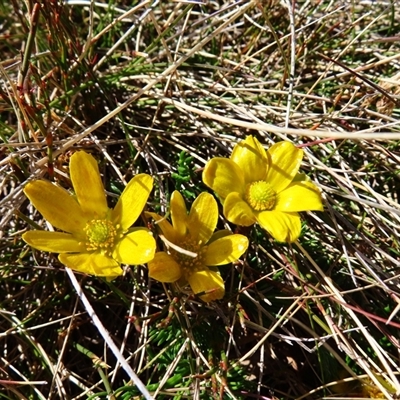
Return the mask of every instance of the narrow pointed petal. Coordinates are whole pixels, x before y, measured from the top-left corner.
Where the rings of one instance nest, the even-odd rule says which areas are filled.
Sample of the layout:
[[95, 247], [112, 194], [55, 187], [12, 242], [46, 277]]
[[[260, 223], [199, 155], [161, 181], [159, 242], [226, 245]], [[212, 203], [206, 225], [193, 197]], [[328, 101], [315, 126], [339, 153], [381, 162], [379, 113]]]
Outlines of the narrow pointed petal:
[[248, 239], [243, 235], [237, 234], [233, 234], [228, 236], [223, 237], [213, 242], [208, 246], [205, 257], [205, 264], [208, 266], [217, 266], [227, 264], [238, 260], [243, 254], [247, 249], [249, 244]]
[[290, 142], [285, 141], [277, 143], [270, 147], [267, 153], [268, 162], [269, 166], [266, 181], [271, 184], [276, 193], [278, 193], [285, 189], [292, 181], [295, 177], [299, 169], [303, 156], [303, 150], [299, 149]]
[[71, 156], [70, 163], [70, 174], [75, 193], [83, 211], [91, 215], [91, 218], [105, 218], [108, 210], [103, 184], [100, 175], [97, 162], [93, 156], [83, 151], [78, 151]]
[[81, 235], [86, 224], [87, 218], [75, 198], [69, 194], [66, 190], [44, 180], [37, 180], [27, 184], [24, 189], [25, 194], [36, 208], [42, 214], [44, 218], [54, 226], [66, 232]]
[[323, 211], [323, 206], [320, 192], [316, 185], [309, 181], [305, 181], [301, 182], [295, 182], [291, 184], [277, 196], [275, 207], [275, 210], [289, 212], [297, 212], [313, 210]]
[[164, 252], [157, 252], [155, 255], [153, 260], [148, 263], [149, 276], [154, 279], [158, 281], [167, 283], [170, 282], [175, 282], [180, 279], [182, 270], [180, 266], [171, 256]]
[[229, 159], [217, 157], [207, 162], [202, 175], [203, 182], [208, 186], [223, 200], [232, 192], [238, 192], [244, 195], [245, 187], [245, 180], [244, 175], [240, 168], [236, 163]]
[[146, 263], [154, 258], [156, 246], [155, 240], [151, 234], [147, 229], [138, 229], [126, 235], [117, 243], [113, 252], [113, 258], [120, 263], [132, 265], [136, 265]]
[[216, 201], [212, 195], [203, 191], [194, 201], [191, 208], [188, 219], [188, 226], [190, 235], [196, 242], [205, 244], [209, 241], [216, 227], [218, 220], [218, 206]]
[[243, 171], [246, 183], [249, 183], [260, 180], [265, 180], [268, 166], [266, 152], [258, 140], [252, 136], [247, 136], [246, 139], [236, 144], [231, 155], [230, 159], [236, 163], [241, 169]]
[[243, 226], [251, 226], [256, 222], [256, 218], [254, 213], [250, 206], [244, 201], [238, 193], [230, 193], [224, 203], [223, 210], [224, 216], [231, 222], [238, 225]]
[[125, 188], [118, 201], [116, 206], [112, 211], [111, 218], [115, 225], [120, 224], [123, 230], [127, 230], [138, 218], [145, 206], [153, 186], [153, 178], [147, 174], [139, 174], [132, 178]]
[[151, 212], [145, 212], [146, 216], [155, 220], [155, 221], [154, 225], [160, 229], [167, 240], [173, 243], [177, 242], [178, 240], [178, 236], [175, 230], [165, 217], [163, 217], [155, 213]]
[[80, 252], [87, 251], [84, 245], [80, 244], [80, 242], [70, 234], [58, 232], [41, 231], [37, 230], [38, 231], [28, 231], [22, 235], [22, 239], [28, 244], [36, 249], [43, 251], [57, 253]]
[[203, 301], [208, 302], [216, 300], [223, 298], [225, 293], [225, 289], [224, 282], [219, 272], [214, 271], [207, 269], [192, 273], [188, 279], [188, 281], [194, 293], [196, 294], [205, 293], [199, 296]]
[[183, 197], [179, 191], [173, 191], [170, 202], [170, 209], [172, 224], [178, 236], [185, 236], [187, 229], [187, 221], [188, 217], [186, 205]]
[[274, 211], [264, 211], [258, 214], [257, 220], [261, 227], [267, 231], [276, 240], [280, 242], [288, 242], [290, 243], [295, 241], [299, 238], [301, 231], [301, 223], [299, 214], [295, 213], [289, 213], [277, 211], [273, 210]]
[[107, 256], [100, 253], [80, 253], [78, 254], [60, 254], [58, 258], [59, 258], [60, 262], [72, 269], [76, 271], [88, 274], [98, 276], [102, 276], [108, 278], [118, 277], [116, 276], [122, 275], [123, 271], [117, 262], [110, 257]]

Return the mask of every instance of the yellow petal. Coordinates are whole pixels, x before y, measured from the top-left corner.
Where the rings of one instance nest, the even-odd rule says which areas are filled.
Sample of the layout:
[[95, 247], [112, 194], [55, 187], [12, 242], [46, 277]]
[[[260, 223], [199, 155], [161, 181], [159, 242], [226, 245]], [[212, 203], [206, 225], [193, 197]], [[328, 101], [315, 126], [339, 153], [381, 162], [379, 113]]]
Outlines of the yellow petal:
[[216, 201], [210, 193], [203, 192], [194, 201], [191, 208], [188, 219], [188, 227], [191, 237], [198, 243], [200, 242], [204, 244], [208, 242], [212, 235], [216, 227], [218, 219], [218, 206]]
[[264, 211], [259, 213], [257, 217], [258, 222], [262, 228], [266, 230], [276, 240], [280, 242], [293, 242], [297, 240], [300, 235], [301, 231], [301, 223], [299, 214], [295, 213], [288, 213], [274, 210], [272, 211]]
[[97, 162], [93, 156], [83, 151], [78, 151], [71, 156], [70, 163], [70, 174], [75, 193], [83, 211], [89, 214], [93, 218], [105, 218], [108, 210], [103, 184], [100, 175]]
[[174, 282], [180, 279], [181, 275], [181, 267], [171, 256], [164, 252], [157, 252], [155, 255], [153, 260], [148, 263], [149, 276], [154, 279], [161, 282]]
[[167, 220], [166, 217], [163, 217], [155, 213], [151, 212], [145, 212], [146, 216], [155, 220], [155, 226], [161, 229], [162, 233], [166, 238], [168, 240], [174, 243], [178, 240], [178, 236], [175, 230], [172, 226]]
[[186, 205], [183, 197], [179, 191], [173, 191], [170, 202], [170, 209], [172, 224], [174, 229], [178, 236], [185, 236], [187, 229], [187, 220], [188, 218]]
[[37, 180], [27, 184], [24, 189], [24, 193], [43, 216], [48, 221], [54, 226], [64, 231], [78, 235], [82, 235], [87, 219], [81, 208], [75, 198], [69, 194], [66, 190], [44, 180]]
[[213, 190], [223, 200], [232, 192], [238, 192], [244, 195], [245, 185], [244, 174], [238, 165], [230, 159], [216, 157], [207, 162], [202, 175], [203, 182]]
[[136, 221], [143, 210], [153, 186], [153, 178], [147, 174], [139, 174], [132, 178], [125, 188], [118, 201], [116, 206], [112, 211], [111, 218], [114, 223], [121, 225], [122, 229], [126, 230]]
[[60, 254], [58, 257], [61, 263], [76, 271], [97, 276], [112, 277], [120, 276], [123, 272], [121, 268], [117, 262], [111, 258], [98, 252], [94, 253], [89, 253], [67, 254]]
[[302, 182], [295, 182], [291, 184], [277, 196], [276, 203], [274, 208], [279, 211], [292, 212], [297, 212], [313, 210], [323, 211], [323, 206], [320, 191], [311, 181], [304, 181]]
[[58, 232], [41, 231], [28, 231], [22, 235], [22, 239], [28, 244], [36, 249], [43, 251], [57, 253], [81, 252], [86, 250], [85, 246], [78, 243], [80, 242], [70, 234]]
[[241, 169], [243, 171], [246, 183], [249, 183], [260, 180], [265, 180], [268, 166], [265, 150], [257, 139], [252, 136], [247, 136], [246, 139], [236, 144], [231, 155], [230, 159], [236, 163]]
[[292, 181], [295, 177], [302, 161], [303, 154], [303, 150], [299, 149], [290, 142], [285, 141], [277, 143], [270, 147], [267, 153], [268, 162], [269, 166], [266, 181], [271, 184], [275, 192], [278, 193], [286, 188]]
[[233, 234], [231, 235], [222, 237], [211, 243], [207, 248], [205, 259], [205, 264], [208, 266], [215, 266], [227, 264], [238, 260], [247, 249], [249, 244], [248, 240], [245, 236], [238, 234]]
[[232, 235], [232, 233], [230, 230], [226, 229], [224, 229], [220, 230], [216, 231], [218, 232], [214, 232], [207, 244], [209, 245], [210, 244], [218, 239], [219, 239], [226, 236]]
[[133, 265], [142, 264], [147, 262], [153, 259], [155, 253], [156, 245], [155, 240], [149, 231], [143, 228], [144, 229], [138, 229], [123, 236], [123, 238], [117, 243], [113, 252], [113, 258], [121, 263]]
[[231, 222], [238, 225], [243, 226], [251, 226], [256, 222], [256, 218], [254, 213], [250, 206], [244, 201], [238, 193], [231, 193], [226, 199], [224, 203], [223, 210], [224, 216]]
[[199, 296], [203, 301], [208, 302], [220, 299], [224, 297], [225, 291], [224, 282], [219, 272], [207, 269], [192, 273], [188, 279], [188, 281], [192, 289], [195, 294], [206, 293]]

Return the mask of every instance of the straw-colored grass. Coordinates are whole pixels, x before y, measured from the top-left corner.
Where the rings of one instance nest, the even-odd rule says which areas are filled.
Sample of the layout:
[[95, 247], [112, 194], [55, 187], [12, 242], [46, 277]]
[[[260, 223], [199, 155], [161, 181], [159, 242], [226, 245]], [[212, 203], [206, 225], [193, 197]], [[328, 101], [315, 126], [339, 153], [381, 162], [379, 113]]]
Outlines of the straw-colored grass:
[[[0, 2], [0, 234], [0, 397], [7, 399], [254, 399], [395, 398], [400, 395], [399, 371], [399, 333], [400, 324], [399, 253], [400, 69], [399, 8], [395, 1], [213, 1], [209, 0], [140, 2], [73, 0], [40, 2], [11, 0]], [[73, 273], [60, 264], [56, 255], [36, 251], [25, 245], [20, 236], [28, 229], [49, 227], [25, 197], [21, 189], [32, 179], [47, 178], [70, 190], [68, 159], [76, 150], [83, 149], [97, 158], [111, 205], [132, 176], [140, 171], [154, 175], [156, 185], [147, 207], [166, 215], [170, 193], [177, 188], [185, 195], [188, 204], [207, 187], [201, 181], [201, 169], [212, 156], [228, 157], [235, 143], [252, 133], [267, 147], [278, 141], [289, 140], [305, 150], [302, 170], [322, 189], [325, 211], [304, 214], [302, 237], [293, 245], [277, 243], [257, 226], [247, 229], [233, 227], [221, 215], [219, 226], [248, 235], [251, 245], [241, 261], [221, 269], [227, 290], [224, 300], [206, 305], [198, 298], [147, 278], [146, 266], [126, 267], [124, 276], [110, 282]]]

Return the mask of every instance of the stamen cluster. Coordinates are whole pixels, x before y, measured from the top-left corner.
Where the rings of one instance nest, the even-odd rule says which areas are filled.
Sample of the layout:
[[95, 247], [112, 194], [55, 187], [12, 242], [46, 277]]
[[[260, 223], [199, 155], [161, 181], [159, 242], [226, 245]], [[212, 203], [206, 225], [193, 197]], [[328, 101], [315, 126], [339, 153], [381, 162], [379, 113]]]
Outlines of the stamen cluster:
[[84, 231], [86, 235], [86, 241], [85, 243], [87, 251], [92, 251], [99, 250], [106, 254], [110, 254], [116, 240], [117, 234], [117, 230], [114, 226], [111, 221], [104, 219], [96, 219], [88, 222], [85, 227]]
[[261, 211], [270, 210], [274, 207], [276, 199], [276, 194], [272, 187], [268, 182], [264, 181], [257, 181], [247, 185], [246, 190], [245, 198], [249, 205], [256, 211]]
[[190, 238], [187, 238], [176, 245], [183, 250], [196, 254], [195, 258], [183, 251], [180, 251], [176, 249], [171, 249], [170, 252], [172, 256], [180, 265], [182, 269], [182, 274], [187, 281], [193, 273], [198, 272], [205, 269], [205, 255], [207, 247], [200, 244]]

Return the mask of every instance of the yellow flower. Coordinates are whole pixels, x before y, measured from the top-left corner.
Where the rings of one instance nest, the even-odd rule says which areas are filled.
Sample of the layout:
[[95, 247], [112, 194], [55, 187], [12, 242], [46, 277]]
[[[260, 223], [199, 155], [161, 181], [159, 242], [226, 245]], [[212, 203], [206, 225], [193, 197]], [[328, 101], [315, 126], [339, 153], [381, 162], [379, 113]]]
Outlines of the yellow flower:
[[64, 264], [74, 270], [89, 274], [106, 277], [110, 279], [123, 273], [119, 263], [130, 264], [144, 264], [153, 258], [156, 246], [155, 241], [150, 232], [143, 228], [137, 228], [129, 229], [139, 216], [145, 205], [153, 185], [153, 178], [146, 174], [138, 174], [129, 182], [118, 201], [114, 209], [108, 209], [106, 198], [97, 163], [93, 157], [82, 150], [73, 154], [70, 161], [70, 173], [75, 195], [71, 195], [68, 191], [45, 180], [39, 180], [28, 183], [24, 189], [26, 195], [47, 221], [63, 232], [35, 231], [28, 231], [22, 237], [24, 241], [36, 249], [49, 252], [60, 253], [58, 258]]
[[248, 240], [245, 236], [224, 231], [213, 233], [216, 227], [218, 219], [218, 206], [213, 196], [207, 193], [201, 193], [194, 202], [188, 215], [183, 197], [178, 191], [174, 191], [171, 197], [170, 206], [172, 225], [164, 218], [154, 213], [145, 213], [155, 219], [163, 234], [163, 238], [166, 245], [166, 251], [156, 253], [154, 259], [148, 263], [149, 276], [161, 282], [174, 282], [178, 281], [181, 286], [189, 284], [194, 294], [205, 293], [199, 297], [204, 301], [208, 302], [222, 298], [225, 293], [224, 282], [219, 272], [215, 267], [236, 261], [246, 250], [248, 246]]
[[217, 194], [223, 204], [223, 213], [230, 222], [243, 226], [249, 226], [257, 222], [279, 242], [292, 242], [297, 240], [301, 231], [301, 224], [298, 212], [312, 210], [323, 210], [320, 193], [317, 187], [303, 174], [297, 174], [303, 157], [303, 151], [289, 142], [280, 142], [275, 144], [266, 152], [257, 139], [252, 136], [248, 137], [236, 145], [229, 159], [216, 157], [210, 160], [203, 171], [203, 182]]

